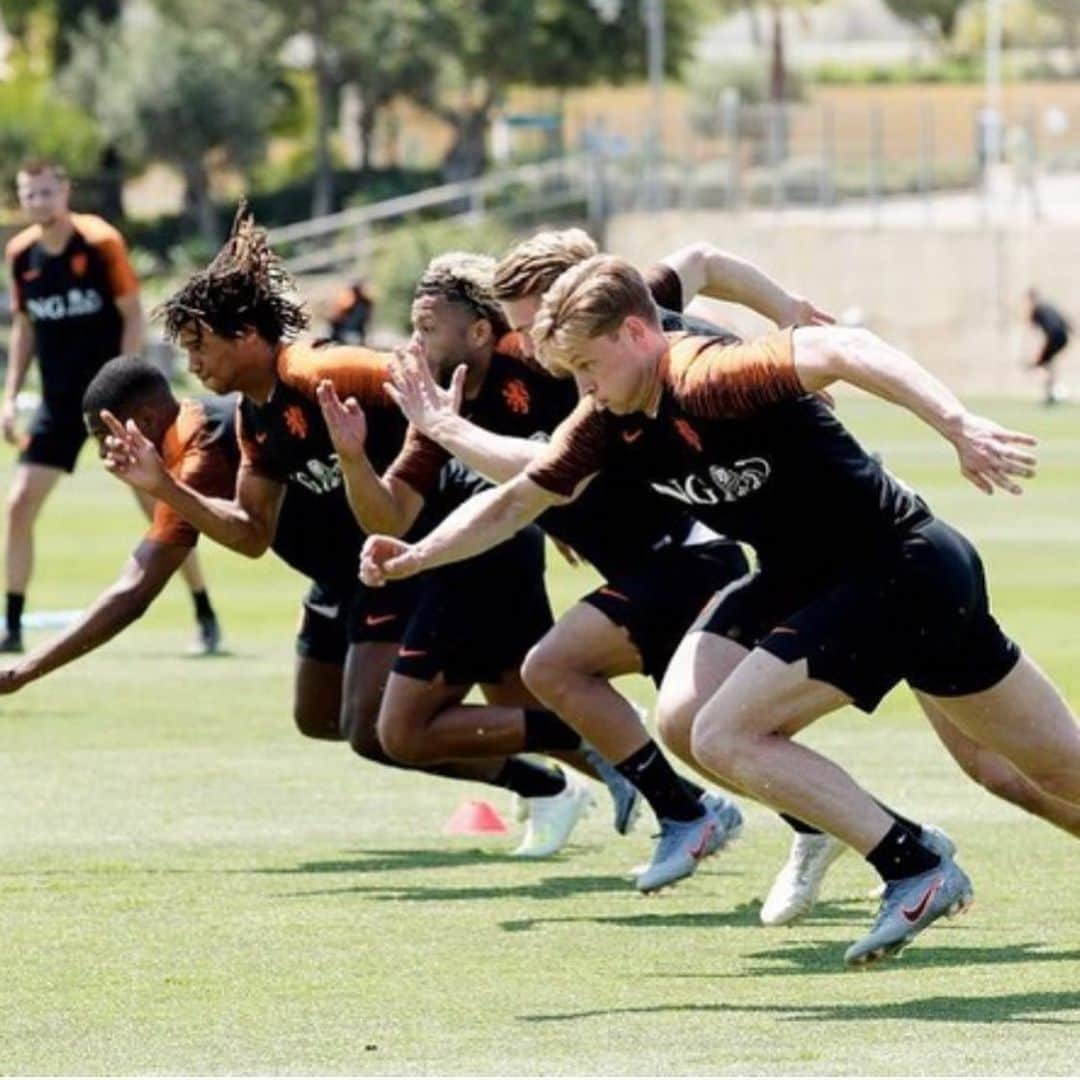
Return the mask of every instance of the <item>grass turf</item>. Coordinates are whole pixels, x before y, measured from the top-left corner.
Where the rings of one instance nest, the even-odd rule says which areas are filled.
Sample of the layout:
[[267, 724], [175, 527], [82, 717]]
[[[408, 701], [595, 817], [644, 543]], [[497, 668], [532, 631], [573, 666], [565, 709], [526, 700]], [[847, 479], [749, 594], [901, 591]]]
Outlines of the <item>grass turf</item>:
[[[899, 961], [863, 974], [841, 970], [842, 949], [869, 925], [871, 873], [853, 856], [833, 867], [819, 908], [798, 927], [768, 931], [757, 924], [758, 904], [786, 853], [788, 834], [770, 813], [751, 806], [744, 840], [678, 889], [647, 900], [631, 890], [626, 870], [650, 851], [646, 828], [627, 840], [613, 836], [604, 799], [563, 856], [523, 865], [505, 856], [512, 840], [443, 839], [439, 826], [464, 797], [487, 797], [507, 811], [501, 792], [368, 767], [339, 746], [305, 742], [290, 722], [292, 640], [302, 583], [268, 560], [252, 564], [206, 544], [202, 549], [233, 656], [205, 661], [181, 656], [193, 626], [184, 590], [175, 583], [140, 624], [101, 651], [0, 703], [0, 907], [5, 971], [0, 986], [0, 1073], [751, 1073], [1068, 1074], [1080, 1059], [1080, 955], [1077, 848], [1070, 838], [984, 793], [960, 774], [900, 689], [871, 720], [850, 710], [819, 723], [807, 740], [833, 754], [884, 799], [949, 829], [975, 882], [978, 902], [967, 918], [932, 928]], [[1043, 438], [1041, 475], [1022, 499], [982, 497], [958, 477], [950, 451], [907, 417], [862, 400], [844, 400], [840, 411], [887, 462], [978, 543], [987, 562], [997, 614], [1075, 702], [1080, 702], [1074, 623], [1080, 605], [1078, 412], [994, 403], [988, 411]], [[57, 492], [42, 522], [31, 608], [68, 608], [87, 603], [115, 574], [142, 527], [131, 500], [86, 454], [80, 472]], [[560, 608], [586, 588], [589, 579], [553, 558], [552, 592]], [[652, 700], [644, 681], [630, 681], [635, 695]]]

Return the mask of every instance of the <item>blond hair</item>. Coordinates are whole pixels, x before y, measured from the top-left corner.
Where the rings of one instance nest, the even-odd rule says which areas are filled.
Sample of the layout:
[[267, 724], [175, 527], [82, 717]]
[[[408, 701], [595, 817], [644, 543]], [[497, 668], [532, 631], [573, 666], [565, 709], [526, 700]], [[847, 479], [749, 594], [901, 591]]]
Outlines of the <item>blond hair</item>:
[[495, 267], [493, 289], [496, 299], [502, 301], [514, 301], [543, 294], [566, 270], [596, 255], [598, 251], [597, 245], [587, 233], [577, 228], [560, 231], [547, 230], [514, 247]]
[[495, 261], [492, 257], [473, 253], [457, 251], [437, 256], [429, 262], [415, 289], [415, 296], [440, 296], [450, 302], [466, 306], [476, 317], [490, 321], [497, 336], [505, 333], [508, 328], [504, 315], [492, 292], [492, 283]]
[[552, 371], [562, 373], [574, 370], [580, 346], [586, 341], [617, 332], [627, 317], [636, 316], [659, 329], [660, 324], [656, 307], [645, 279], [629, 262], [612, 255], [596, 255], [564, 272], [546, 292], [532, 326], [531, 335], [539, 360]]

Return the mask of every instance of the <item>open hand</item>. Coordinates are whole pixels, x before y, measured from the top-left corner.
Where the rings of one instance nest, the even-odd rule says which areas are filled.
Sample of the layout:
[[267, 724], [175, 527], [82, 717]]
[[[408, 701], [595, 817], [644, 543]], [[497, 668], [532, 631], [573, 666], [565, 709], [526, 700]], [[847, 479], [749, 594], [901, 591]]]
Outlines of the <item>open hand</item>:
[[134, 488], [156, 496], [168, 476], [156, 446], [143, 434], [133, 419], [128, 419], [124, 425], [108, 410], [102, 410], [100, 416], [110, 433], [105, 439], [105, 450], [104, 465], [109, 472]]
[[1034, 454], [1023, 448], [1035, 446], [1038, 442], [1033, 436], [1006, 429], [992, 420], [969, 413], [960, 420], [957, 433], [952, 438], [959, 460], [962, 474], [974, 485], [987, 494], [992, 494], [996, 487], [1013, 494], [1022, 494], [1022, 487], [1012, 478], [1017, 477], [1026, 479], [1034, 477], [1037, 460]]
[[366, 417], [360, 405], [353, 396], [342, 402], [331, 381], [324, 379], [317, 386], [316, 395], [334, 447], [342, 460], [358, 460], [364, 457], [367, 433]]
[[467, 368], [461, 364], [454, 370], [449, 388], [439, 387], [423, 358], [409, 350], [398, 355], [391, 369], [391, 380], [386, 389], [411, 424], [425, 434], [431, 436], [435, 427], [441, 419], [460, 413]]

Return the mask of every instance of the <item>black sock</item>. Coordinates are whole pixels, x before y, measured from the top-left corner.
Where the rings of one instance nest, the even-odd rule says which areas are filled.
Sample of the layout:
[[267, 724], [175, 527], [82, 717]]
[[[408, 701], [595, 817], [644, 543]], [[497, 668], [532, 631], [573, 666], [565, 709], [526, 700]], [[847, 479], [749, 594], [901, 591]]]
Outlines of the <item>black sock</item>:
[[215, 616], [206, 588], [198, 591], [192, 591], [191, 595], [195, 609], [196, 618], [200, 620], [205, 619], [213, 619]]
[[689, 787], [674, 771], [655, 742], [650, 739], [643, 747], [615, 766], [619, 772], [631, 782], [648, 802], [658, 817], [679, 821], [692, 821], [702, 816], [703, 807]]
[[6, 595], [6, 623], [8, 633], [14, 636], [21, 635], [21, 622], [25, 601], [25, 594], [9, 592]]
[[900, 814], [889, 806], [875, 799], [879, 806], [889, 814], [902, 826], [917, 839], [921, 841], [923, 829], [922, 825], [911, 820]]
[[807, 835], [822, 835], [822, 830], [785, 813], [780, 813], [779, 816], [797, 833]]
[[706, 795], [706, 789], [702, 787], [694, 781], [684, 776], [679, 776], [683, 784], [696, 800], [700, 801]]
[[564, 790], [567, 782], [565, 777], [560, 771], [516, 758], [510, 758], [496, 776], [489, 782], [493, 785], [507, 789], [525, 798], [544, 797], [558, 794]]
[[940, 858], [926, 848], [900, 823], [893, 825], [878, 845], [865, 858], [886, 882], [914, 876], [932, 869], [940, 864]]
[[582, 744], [581, 736], [554, 713], [544, 709], [524, 709], [525, 722], [524, 751], [539, 752], [555, 750], [574, 750], [580, 748]]

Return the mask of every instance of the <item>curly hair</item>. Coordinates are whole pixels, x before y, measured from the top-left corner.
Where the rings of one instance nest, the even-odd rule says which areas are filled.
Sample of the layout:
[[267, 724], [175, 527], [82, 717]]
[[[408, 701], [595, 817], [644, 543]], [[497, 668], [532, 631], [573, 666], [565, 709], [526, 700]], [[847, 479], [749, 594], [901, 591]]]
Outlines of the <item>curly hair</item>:
[[438, 296], [467, 308], [477, 317], [489, 321], [496, 336], [504, 334], [509, 328], [501, 309], [492, 292], [492, 282], [495, 263], [491, 257], [465, 252], [451, 252], [436, 257], [429, 262], [415, 289], [415, 297]]
[[268, 247], [266, 231], [257, 225], [245, 201], [241, 201], [227, 241], [209, 265], [195, 274], [154, 312], [155, 317], [163, 320], [166, 337], [175, 341], [185, 329], [199, 335], [204, 328], [223, 338], [235, 338], [251, 327], [263, 339], [273, 344], [294, 337], [309, 325], [309, 317], [302, 303], [293, 298], [295, 284], [279, 257]]

